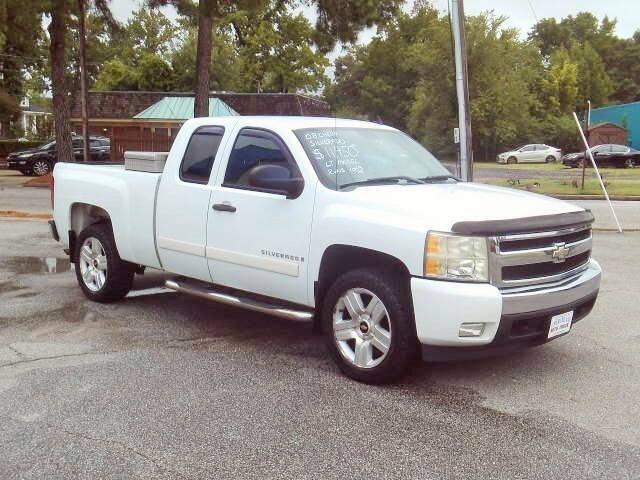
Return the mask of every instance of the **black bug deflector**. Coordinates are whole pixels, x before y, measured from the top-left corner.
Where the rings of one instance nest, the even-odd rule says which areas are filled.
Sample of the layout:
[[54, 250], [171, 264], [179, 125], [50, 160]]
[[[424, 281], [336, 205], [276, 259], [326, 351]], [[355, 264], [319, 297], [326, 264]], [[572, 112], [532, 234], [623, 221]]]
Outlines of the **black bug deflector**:
[[573, 212], [561, 214], [548, 215], [504, 220], [470, 221], [457, 222], [452, 227], [452, 232], [464, 235], [489, 235], [512, 234], [536, 232], [554, 229], [560, 229], [569, 228], [582, 225], [588, 225], [593, 223], [594, 217], [590, 210], [586, 210], [581, 212]]

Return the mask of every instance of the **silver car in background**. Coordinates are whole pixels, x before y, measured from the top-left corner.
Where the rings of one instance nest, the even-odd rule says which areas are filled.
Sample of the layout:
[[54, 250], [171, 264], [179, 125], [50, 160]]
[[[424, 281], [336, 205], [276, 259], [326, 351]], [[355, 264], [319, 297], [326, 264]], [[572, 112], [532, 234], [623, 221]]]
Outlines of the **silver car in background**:
[[499, 154], [497, 157], [497, 163], [506, 164], [529, 163], [547, 163], [556, 162], [561, 159], [561, 150], [557, 148], [544, 144], [528, 144], [514, 150]]

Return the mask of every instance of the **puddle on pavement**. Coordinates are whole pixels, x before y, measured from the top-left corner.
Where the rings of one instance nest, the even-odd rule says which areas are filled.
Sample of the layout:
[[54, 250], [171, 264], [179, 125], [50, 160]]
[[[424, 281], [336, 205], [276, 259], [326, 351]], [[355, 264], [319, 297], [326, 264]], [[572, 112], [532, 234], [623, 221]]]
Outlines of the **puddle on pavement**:
[[64, 273], [71, 270], [71, 265], [68, 258], [44, 257], [6, 257], [0, 259], [0, 268], [5, 269], [16, 274], [26, 274], [43, 273], [47, 274], [60, 273]]

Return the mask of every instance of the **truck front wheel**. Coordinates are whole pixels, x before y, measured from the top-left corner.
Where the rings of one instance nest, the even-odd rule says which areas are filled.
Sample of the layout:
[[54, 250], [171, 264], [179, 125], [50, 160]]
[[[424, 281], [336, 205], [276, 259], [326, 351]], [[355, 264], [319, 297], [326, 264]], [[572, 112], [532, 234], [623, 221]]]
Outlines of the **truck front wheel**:
[[109, 224], [92, 224], [82, 231], [76, 243], [75, 262], [75, 268], [77, 280], [85, 296], [95, 302], [111, 302], [119, 300], [126, 296], [132, 285], [134, 274], [134, 267], [121, 259], [118, 253], [112, 231]]
[[390, 383], [404, 375], [415, 360], [418, 347], [407, 288], [402, 286], [403, 282], [395, 274], [382, 270], [368, 268], [350, 271], [339, 277], [330, 288], [325, 297], [323, 307], [323, 326], [328, 347], [342, 372], [357, 381], [374, 384]]

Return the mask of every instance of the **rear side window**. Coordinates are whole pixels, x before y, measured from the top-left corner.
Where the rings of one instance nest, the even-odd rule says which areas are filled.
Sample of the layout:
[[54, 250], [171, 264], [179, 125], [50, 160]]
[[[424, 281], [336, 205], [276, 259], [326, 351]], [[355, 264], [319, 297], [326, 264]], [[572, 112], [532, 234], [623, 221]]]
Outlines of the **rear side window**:
[[230, 156], [225, 174], [224, 185], [229, 186], [248, 187], [249, 172], [255, 167], [267, 164], [280, 165], [289, 169], [292, 176], [296, 176], [297, 170], [290, 160], [290, 156], [281, 140], [275, 135], [267, 131], [251, 129], [243, 129], [238, 136]]
[[624, 153], [628, 152], [628, 148], [622, 145], [612, 145], [611, 149], [613, 153]]
[[186, 149], [180, 168], [180, 178], [186, 182], [206, 184], [209, 179], [216, 155], [224, 133], [224, 128], [215, 126], [208, 126], [197, 129], [193, 134]]

